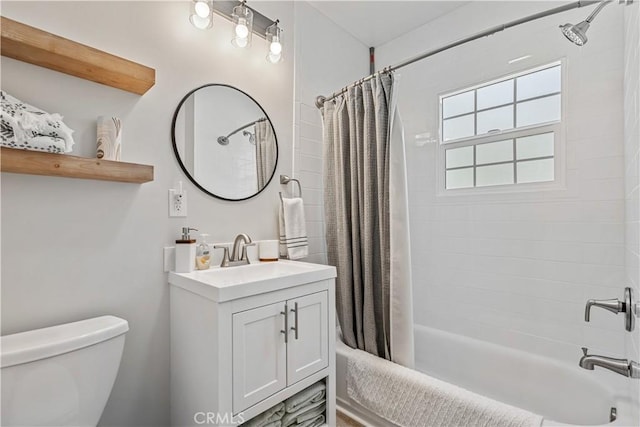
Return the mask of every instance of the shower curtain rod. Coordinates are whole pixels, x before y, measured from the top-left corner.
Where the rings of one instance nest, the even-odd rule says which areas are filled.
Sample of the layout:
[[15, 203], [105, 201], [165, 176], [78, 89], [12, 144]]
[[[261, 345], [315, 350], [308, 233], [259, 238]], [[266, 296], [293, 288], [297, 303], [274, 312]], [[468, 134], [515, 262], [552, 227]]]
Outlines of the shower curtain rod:
[[340, 90], [327, 97], [320, 95], [317, 97], [315, 103], [317, 108], [321, 108], [326, 100], [331, 100], [344, 93], [350, 88], [369, 80], [380, 73], [389, 73], [406, 66], [444, 51], [493, 34], [518, 25], [559, 13], [601, 2], [600, 0], [590, 0], [586, 1], [578, 1], [564, 5], [531, 15], [493, 27], [471, 36], [458, 40], [435, 49], [431, 50], [392, 66], [387, 66], [382, 70], [365, 77]]
[[231, 132], [230, 134], [226, 135], [226, 138], [228, 138], [242, 130], [253, 125], [266, 120], [266, 118], [261, 118], [259, 119], [244, 125], [237, 129]]

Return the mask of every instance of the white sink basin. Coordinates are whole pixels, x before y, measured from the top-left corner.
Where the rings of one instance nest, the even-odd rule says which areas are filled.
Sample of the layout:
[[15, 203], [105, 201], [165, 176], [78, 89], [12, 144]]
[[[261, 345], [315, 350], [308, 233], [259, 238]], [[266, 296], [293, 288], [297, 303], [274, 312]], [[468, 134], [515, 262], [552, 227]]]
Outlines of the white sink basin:
[[295, 261], [281, 260], [276, 262], [270, 262], [223, 268], [215, 267], [208, 270], [195, 271], [191, 273], [169, 273], [169, 283], [198, 294], [217, 302], [228, 301], [250, 295], [269, 292], [294, 286], [330, 279], [336, 277], [336, 267]]

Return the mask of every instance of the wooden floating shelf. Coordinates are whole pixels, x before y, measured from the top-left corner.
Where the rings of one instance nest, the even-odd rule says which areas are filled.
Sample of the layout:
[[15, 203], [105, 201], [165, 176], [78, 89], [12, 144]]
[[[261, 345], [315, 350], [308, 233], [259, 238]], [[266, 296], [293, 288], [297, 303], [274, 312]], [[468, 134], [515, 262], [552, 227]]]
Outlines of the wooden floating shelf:
[[153, 166], [115, 161], [86, 158], [68, 155], [33, 151], [3, 147], [1, 147], [0, 158], [1, 162], [0, 171], [3, 172], [76, 178], [134, 183], [143, 183], [153, 181], [154, 177], [154, 170]]
[[58, 71], [64, 73], [141, 95], [147, 92], [155, 83], [155, 70], [145, 66], [50, 33], [1, 16], [1, 55]]

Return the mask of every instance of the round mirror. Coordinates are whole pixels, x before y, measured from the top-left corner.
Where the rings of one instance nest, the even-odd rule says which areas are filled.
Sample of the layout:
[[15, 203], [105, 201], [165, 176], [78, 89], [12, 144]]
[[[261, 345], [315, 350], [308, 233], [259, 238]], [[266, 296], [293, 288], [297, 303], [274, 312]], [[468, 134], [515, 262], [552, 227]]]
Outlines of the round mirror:
[[182, 99], [177, 108], [172, 121], [172, 141], [175, 154], [182, 169], [196, 186], [208, 194], [221, 199], [233, 201], [245, 200], [258, 194], [269, 184], [275, 172], [278, 155], [277, 139], [271, 122], [265, 111], [252, 97], [240, 90], [231, 86], [220, 84], [210, 84], [192, 90]]

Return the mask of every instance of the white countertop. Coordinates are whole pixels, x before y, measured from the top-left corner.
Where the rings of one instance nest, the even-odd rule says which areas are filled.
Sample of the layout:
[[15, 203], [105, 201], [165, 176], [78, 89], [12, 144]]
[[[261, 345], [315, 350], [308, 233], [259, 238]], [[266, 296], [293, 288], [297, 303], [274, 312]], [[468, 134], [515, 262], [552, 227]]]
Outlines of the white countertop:
[[189, 273], [178, 273], [171, 271], [168, 278], [170, 284], [187, 290], [217, 302], [224, 302], [244, 297], [278, 290], [309, 283], [336, 278], [336, 267], [319, 264], [315, 264], [297, 261], [280, 260], [273, 262], [263, 262], [233, 267], [214, 267], [207, 270], [199, 270]]

